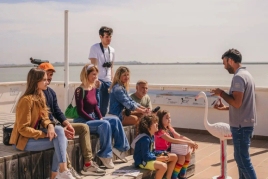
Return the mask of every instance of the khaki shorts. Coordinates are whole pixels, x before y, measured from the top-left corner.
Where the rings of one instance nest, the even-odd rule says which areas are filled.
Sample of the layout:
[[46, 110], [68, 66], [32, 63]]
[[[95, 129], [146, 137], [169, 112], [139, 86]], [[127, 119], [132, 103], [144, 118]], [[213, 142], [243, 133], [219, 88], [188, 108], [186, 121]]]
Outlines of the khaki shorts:
[[147, 162], [147, 163], [144, 167], [141, 163], [139, 166], [140, 168], [145, 169], [151, 170], [155, 170], [154, 165], [155, 161], [151, 161]]

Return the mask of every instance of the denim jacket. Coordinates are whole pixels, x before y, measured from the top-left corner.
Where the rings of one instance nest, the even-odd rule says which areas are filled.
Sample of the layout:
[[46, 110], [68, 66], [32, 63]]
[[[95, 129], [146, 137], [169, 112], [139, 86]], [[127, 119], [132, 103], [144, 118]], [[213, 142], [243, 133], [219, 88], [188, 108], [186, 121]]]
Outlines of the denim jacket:
[[121, 121], [123, 120], [122, 113], [122, 109], [123, 111], [124, 107], [132, 111], [136, 109], [136, 108], [140, 106], [140, 104], [136, 103], [128, 94], [125, 88], [122, 86], [118, 84], [115, 84], [111, 90], [110, 95], [110, 96], [109, 114], [112, 114], [118, 116]]

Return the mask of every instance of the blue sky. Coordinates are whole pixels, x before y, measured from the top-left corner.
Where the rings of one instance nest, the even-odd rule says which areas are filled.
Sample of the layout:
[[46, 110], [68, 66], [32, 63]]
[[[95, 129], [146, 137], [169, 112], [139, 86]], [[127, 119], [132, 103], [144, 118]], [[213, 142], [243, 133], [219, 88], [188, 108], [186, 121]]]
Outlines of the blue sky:
[[224, 0], [190, 0], [186, 1], [180, 0], [123, 0], [73, 1], [62, 0], [56, 1], [34, 1], [10, 0], [6, 1], [0, 0], [0, 64], [15, 63], [21, 64], [28, 63], [30, 57], [49, 60], [53, 62], [63, 62], [63, 36], [64, 10], [69, 9], [69, 52], [70, 62], [88, 62], [89, 47], [93, 44], [99, 42], [98, 31], [102, 24], [114, 28], [114, 33], [111, 45], [116, 49], [116, 61], [166, 62], [219, 62], [222, 54], [230, 48], [237, 48], [243, 54], [243, 61], [252, 62], [268, 62], [268, 38], [267, 34], [268, 28], [268, 1], [264, 0]]

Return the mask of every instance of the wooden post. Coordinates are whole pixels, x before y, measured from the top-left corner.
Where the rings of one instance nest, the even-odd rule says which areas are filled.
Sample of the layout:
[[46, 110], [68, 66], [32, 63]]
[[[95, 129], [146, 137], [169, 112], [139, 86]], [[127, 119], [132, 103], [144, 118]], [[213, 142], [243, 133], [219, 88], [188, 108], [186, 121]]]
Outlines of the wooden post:
[[50, 178], [51, 171], [52, 165], [53, 156], [54, 152], [54, 147], [53, 149], [49, 149], [44, 151], [43, 154], [44, 170], [43, 169], [44, 173], [44, 179]]
[[43, 178], [43, 174], [44, 170], [43, 169], [44, 165], [43, 158], [43, 152], [31, 152], [31, 156], [32, 168], [32, 178], [35, 179]]
[[4, 157], [1, 156], [0, 159], [0, 179], [5, 179], [6, 178], [5, 175], [5, 162]]
[[6, 174], [6, 179], [17, 179], [19, 178], [18, 173], [18, 156], [17, 154], [13, 154], [5, 152], [1, 152], [1, 155], [4, 155], [5, 160]]
[[29, 179], [31, 178], [32, 164], [31, 157], [29, 152], [24, 152], [26, 153], [22, 153], [18, 154], [18, 158], [19, 168], [18, 167], [19, 177], [21, 179]]

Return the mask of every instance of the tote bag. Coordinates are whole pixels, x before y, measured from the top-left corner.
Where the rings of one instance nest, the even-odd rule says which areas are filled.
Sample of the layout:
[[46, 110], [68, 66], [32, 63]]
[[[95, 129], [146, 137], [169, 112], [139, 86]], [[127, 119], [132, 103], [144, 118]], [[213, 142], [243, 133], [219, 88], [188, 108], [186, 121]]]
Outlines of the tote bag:
[[185, 144], [173, 144], [172, 142], [171, 147], [171, 153], [174, 153], [180, 155], [186, 155], [190, 152], [189, 150], [189, 146]]
[[[71, 118], [74, 119], [79, 117], [77, 110], [77, 107], [72, 105], [72, 102], [74, 98], [75, 92], [74, 93], [74, 94], [72, 98], [71, 102], [68, 106], [65, 111], [65, 113], [64, 113], [67, 118]], [[79, 87], [82, 89], [83, 93], [83, 99], [84, 97], [84, 91], [82, 87]]]

